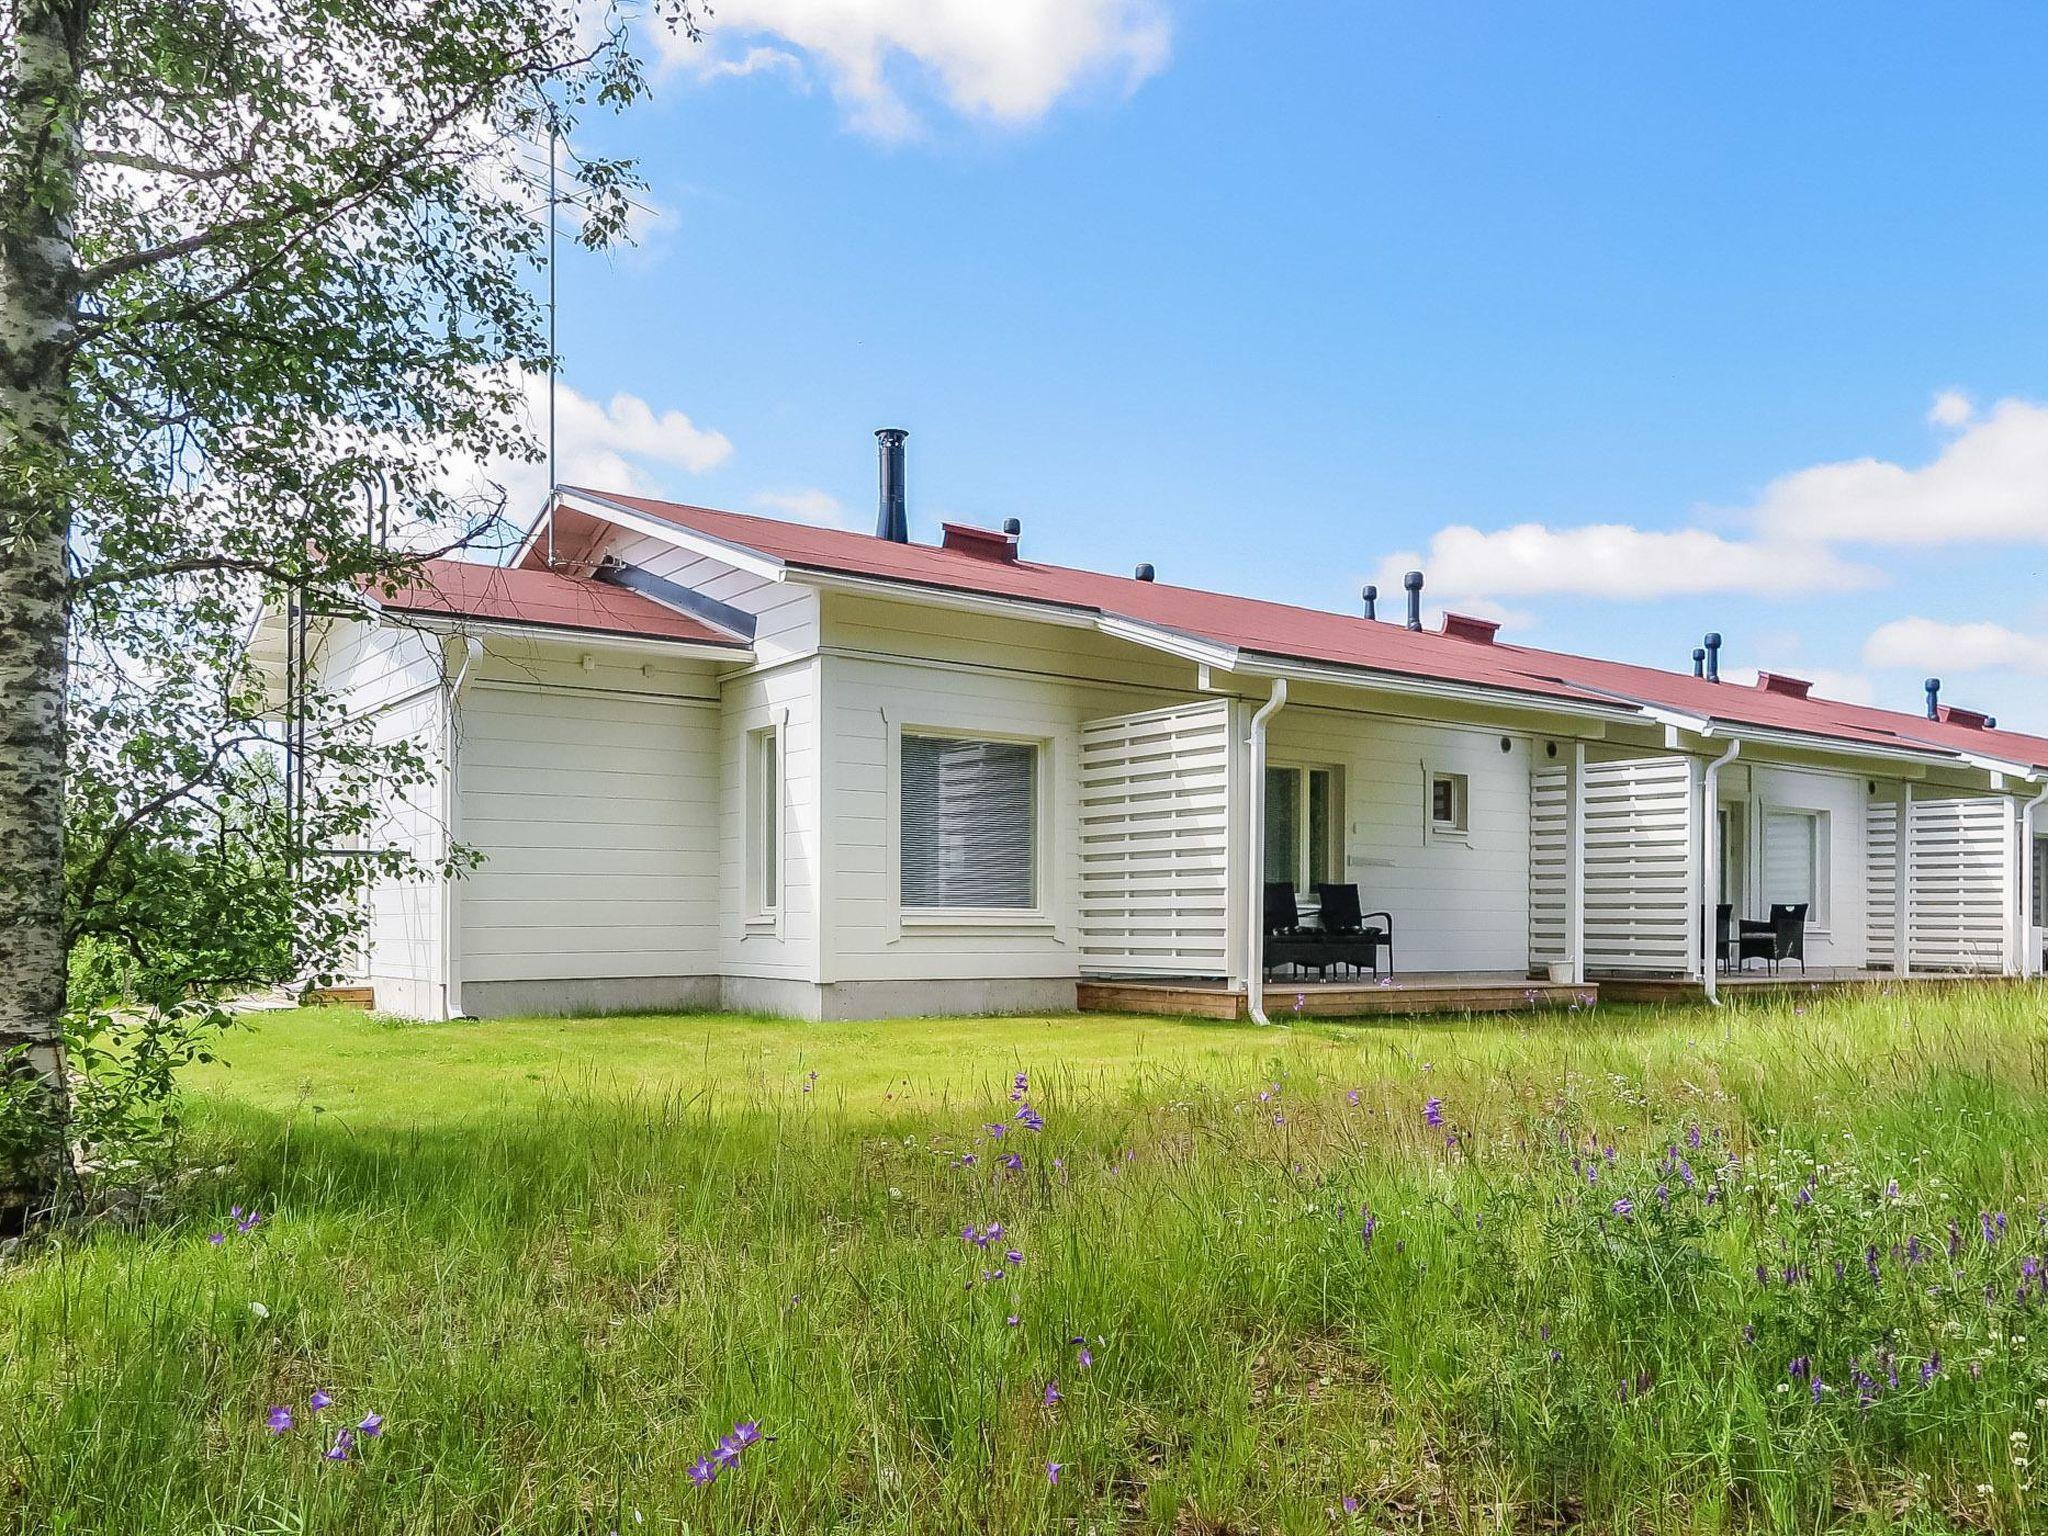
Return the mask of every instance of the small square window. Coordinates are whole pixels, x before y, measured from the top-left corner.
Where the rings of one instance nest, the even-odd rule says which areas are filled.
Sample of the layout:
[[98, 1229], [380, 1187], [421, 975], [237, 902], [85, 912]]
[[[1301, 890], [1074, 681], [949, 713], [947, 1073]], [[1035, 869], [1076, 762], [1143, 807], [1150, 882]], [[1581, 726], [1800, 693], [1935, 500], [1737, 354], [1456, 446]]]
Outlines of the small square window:
[[1433, 833], [1463, 834], [1468, 830], [1468, 780], [1465, 774], [1435, 773], [1430, 776], [1430, 823]]

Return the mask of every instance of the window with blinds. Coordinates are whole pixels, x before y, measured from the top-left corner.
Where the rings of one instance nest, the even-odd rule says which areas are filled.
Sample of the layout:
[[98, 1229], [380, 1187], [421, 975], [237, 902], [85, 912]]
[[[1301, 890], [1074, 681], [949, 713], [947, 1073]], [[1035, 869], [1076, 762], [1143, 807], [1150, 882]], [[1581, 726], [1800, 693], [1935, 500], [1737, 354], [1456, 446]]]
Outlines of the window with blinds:
[[1824, 918], [1824, 892], [1821, 874], [1822, 817], [1814, 812], [1771, 810], [1765, 814], [1762, 859], [1763, 902], [1767, 905], [1807, 904], [1809, 923], [1819, 924]]
[[906, 734], [901, 737], [900, 857], [902, 905], [909, 910], [1028, 910], [1037, 907], [1038, 749], [1037, 745]]

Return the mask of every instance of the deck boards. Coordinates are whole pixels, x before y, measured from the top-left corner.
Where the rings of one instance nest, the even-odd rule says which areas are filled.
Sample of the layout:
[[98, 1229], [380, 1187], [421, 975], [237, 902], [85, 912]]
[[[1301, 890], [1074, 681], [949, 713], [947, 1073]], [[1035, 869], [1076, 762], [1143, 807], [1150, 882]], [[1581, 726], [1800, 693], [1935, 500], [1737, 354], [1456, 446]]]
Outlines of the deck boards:
[[[1395, 979], [1390, 985], [1373, 982], [1271, 982], [1264, 990], [1268, 1018], [1392, 1016], [1449, 1013], [1484, 1013], [1566, 1008], [1597, 996], [1598, 987], [1561, 984], [1493, 973], [1452, 973]], [[1079, 982], [1076, 1005], [1082, 1012], [1141, 1013], [1228, 1020], [1246, 1018], [1245, 996], [1214, 980], [1098, 979]]]

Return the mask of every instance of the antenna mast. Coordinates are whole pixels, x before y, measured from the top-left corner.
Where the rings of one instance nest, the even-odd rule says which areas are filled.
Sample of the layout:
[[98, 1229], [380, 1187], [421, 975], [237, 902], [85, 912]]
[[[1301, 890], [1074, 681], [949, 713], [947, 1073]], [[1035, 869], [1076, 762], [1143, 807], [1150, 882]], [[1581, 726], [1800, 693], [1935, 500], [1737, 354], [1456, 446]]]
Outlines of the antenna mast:
[[554, 507], [557, 482], [556, 398], [558, 365], [556, 332], [557, 328], [557, 130], [551, 122], [548, 152], [548, 400], [547, 433], [548, 489], [546, 564], [551, 571], [555, 566]]

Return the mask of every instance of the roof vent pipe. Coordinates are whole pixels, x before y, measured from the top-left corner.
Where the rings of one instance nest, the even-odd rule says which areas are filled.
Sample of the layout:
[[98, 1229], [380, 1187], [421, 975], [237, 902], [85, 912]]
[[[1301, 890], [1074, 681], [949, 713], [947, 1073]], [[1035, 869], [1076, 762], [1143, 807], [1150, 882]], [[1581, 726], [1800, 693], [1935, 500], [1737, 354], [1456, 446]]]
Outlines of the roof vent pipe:
[[1692, 652], [1693, 674], [1695, 678], [1703, 678], [1706, 653], [1704, 647], [1695, 647]]
[[1705, 662], [1705, 679], [1710, 682], [1719, 682], [1719, 653], [1723, 642], [1722, 637], [1718, 632], [1710, 632], [1704, 636]]
[[1928, 720], [1940, 720], [1939, 696], [1942, 685], [1940, 678], [1931, 677], [1926, 679], [1924, 685], [1926, 696], [1926, 712]]
[[905, 497], [904, 445], [907, 430], [889, 428], [876, 430], [879, 461], [879, 501], [876, 534], [878, 538], [901, 544], [909, 543]]
[[1421, 595], [1424, 584], [1424, 573], [1418, 570], [1405, 573], [1403, 583], [1407, 593], [1407, 614], [1406, 627], [1412, 631], [1420, 631], [1422, 627], [1421, 616]]
[[1021, 521], [1013, 517], [1005, 520], [1002, 526], [1002, 532], [1010, 538], [1015, 539], [1021, 537]]
[[1149, 563], [1140, 563], [1135, 567], [1134, 574], [1135, 579], [1142, 582], [1152, 582], [1155, 578], [1154, 566]]
[[1377, 585], [1368, 584], [1362, 588], [1363, 615], [1366, 620], [1376, 620], [1376, 606], [1378, 594]]

